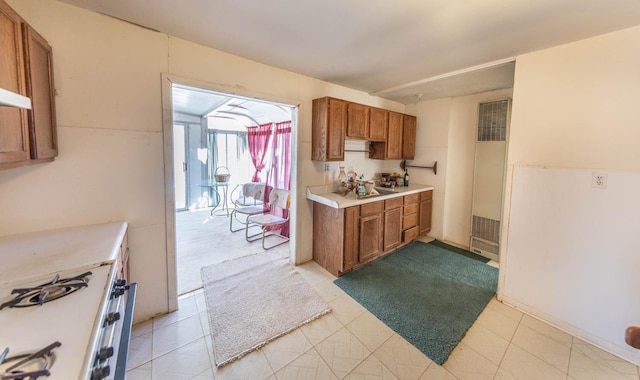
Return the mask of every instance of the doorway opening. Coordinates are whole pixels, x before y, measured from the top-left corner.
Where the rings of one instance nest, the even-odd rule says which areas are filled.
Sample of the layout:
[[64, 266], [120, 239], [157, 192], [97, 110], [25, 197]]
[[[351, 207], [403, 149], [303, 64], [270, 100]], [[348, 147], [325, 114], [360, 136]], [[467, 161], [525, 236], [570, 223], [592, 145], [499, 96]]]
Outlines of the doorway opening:
[[[243, 231], [231, 232], [230, 220], [244, 184], [251, 183], [263, 183], [270, 189], [293, 190], [292, 169], [296, 164], [291, 160], [295, 139], [296, 106], [251, 98], [210, 90], [198, 87], [171, 83], [172, 128], [173, 212], [175, 223], [175, 252], [176, 294], [181, 295], [202, 287], [200, 268], [239, 257], [263, 252], [260, 242], [248, 242]], [[290, 256], [289, 243], [273, 248], [286, 257]], [[289, 228], [286, 224], [280, 232], [289, 235]], [[277, 211], [265, 208], [265, 212], [272, 213]]]

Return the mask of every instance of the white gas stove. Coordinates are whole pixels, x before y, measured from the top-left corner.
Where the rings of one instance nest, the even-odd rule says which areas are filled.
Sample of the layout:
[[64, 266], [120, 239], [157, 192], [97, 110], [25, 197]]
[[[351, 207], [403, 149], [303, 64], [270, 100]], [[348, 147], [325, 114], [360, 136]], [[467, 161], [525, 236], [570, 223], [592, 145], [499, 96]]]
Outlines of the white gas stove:
[[[16, 259], [0, 270], [0, 379], [87, 379], [124, 378], [124, 371], [120, 368], [120, 375], [116, 375], [116, 364], [119, 356], [124, 355], [121, 366], [126, 364], [126, 352], [120, 353], [120, 339], [123, 330], [130, 328], [135, 294], [135, 285], [129, 294], [130, 302], [127, 306], [127, 287], [119, 277], [113, 253], [102, 255], [105, 260], [92, 263], [96, 258], [80, 253], [83, 239], [99, 236], [116, 234], [116, 238], [102, 238], [106, 244], [88, 244], [95, 249], [111, 251], [109, 247], [126, 228], [125, 223], [51, 232], [41, 235], [28, 235], [0, 238], [0, 252], [4, 254], [6, 248], [28, 247], [26, 256]], [[28, 262], [27, 278], [4, 270], [17, 266], [19, 262], [23, 265]], [[68, 254], [73, 260], [66, 260], [61, 252], [69, 248], [75, 249]], [[59, 243], [48, 247], [46, 241]], [[51, 239], [55, 236], [64, 236], [62, 240]]]

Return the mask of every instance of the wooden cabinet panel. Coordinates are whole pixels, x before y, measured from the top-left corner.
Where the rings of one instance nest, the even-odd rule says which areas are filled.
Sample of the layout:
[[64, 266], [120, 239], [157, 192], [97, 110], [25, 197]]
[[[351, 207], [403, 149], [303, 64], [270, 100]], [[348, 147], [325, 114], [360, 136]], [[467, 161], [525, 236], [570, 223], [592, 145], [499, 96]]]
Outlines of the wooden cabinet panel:
[[402, 229], [407, 229], [415, 226], [418, 225], [419, 215], [418, 211], [413, 213], [403, 215], [403, 220]]
[[335, 276], [339, 276], [344, 264], [343, 240], [345, 235], [345, 218], [344, 214], [346, 209], [337, 209], [315, 202], [314, 201], [313, 212], [313, 260]]
[[367, 216], [381, 213], [384, 209], [384, 201], [379, 201], [370, 203], [364, 204], [363, 203], [360, 207], [360, 216]]
[[358, 262], [359, 240], [359, 228], [360, 206], [345, 208], [344, 223], [344, 261], [342, 271], [347, 271], [352, 269]]
[[390, 250], [400, 245], [402, 241], [402, 208], [400, 207], [399, 207], [384, 211], [384, 225], [383, 248], [385, 252]]
[[387, 130], [388, 120], [388, 111], [381, 109], [372, 107], [370, 108], [369, 127], [369, 141], [382, 142], [386, 141]]
[[420, 193], [415, 193], [413, 194], [405, 195], [404, 198], [404, 204], [405, 206], [408, 205], [418, 204], [420, 200]]
[[[23, 53], [23, 42], [20, 16], [3, 1], [0, 1], [0, 88], [24, 95], [26, 95]], [[26, 110], [8, 107], [0, 107], [0, 164], [7, 164], [29, 160], [30, 156], [27, 115]]]
[[386, 159], [402, 159], [402, 142], [403, 136], [402, 131], [403, 115], [395, 112], [389, 112], [389, 117], [387, 133], [386, 150]]
[[419, 207], [419, 202], [415, 202], [417, 203], [409, 204], [405, 204], [404, 209], [404, 215], [418, 213]]
[[415, 156], [416, 134], [417, 120], [415, 116], [407, 115], [403, 115], [403, 131], [402, 154], [402, 158], [406, 160], [413, 160]]
[[369, 135], [369, 107], [367, 106], [355, 103], [347, 103], [347, 115], [346, 136], [352, 138], [363, 139], [367, 139]]
[[403, 206], [403, 197], [397, 197], [395, 198], [389, 199], [384, 201], [384, 209], [387, 210], [395, 208], [399, 208]]
[[433, 195], [433, 191], [429, 190], [431, 191], [425, 191], [420, 193], [420, 200], [422, 201], [432, 199]]
[[360, 227], [359, 254], [359, 263], [367, 262], [375, 258], [382, 253], [382, 249], [383, 217], [382, 213], [371, 215], [362, 217], [361, 215], [359, 229]]
[[420, 229], [419, 234], [422, 235], [427, 233], [431, 231], [432, 215], [432, 191], [422, 193], [430, 193], [424, 195], [424, 200], [420, 200], [419, 223], [419, 227]]
[[55, 101], [53, 75], [52, 50], [47, 41], [28, 25], [24, 24], [23, 32], [25, 43], [26, 78], [27, 94], [32, 100], [32, 110], [28, 112], [31, 159], [51, 158], [57, 156], [57, 134], [55, 108]]
[[418, 226], [414, 226], [414, 227], [407, 229], [403, 231], [403, 241], [404, 243], [408, 243], [410, 242], [419, 236], [419, 228]]
[[312, 160], [321, 161], [344, 161], [344, 143], [346, 126], [347, 110], [346, 102], [338, 99], [326, 97], [312, 100]]

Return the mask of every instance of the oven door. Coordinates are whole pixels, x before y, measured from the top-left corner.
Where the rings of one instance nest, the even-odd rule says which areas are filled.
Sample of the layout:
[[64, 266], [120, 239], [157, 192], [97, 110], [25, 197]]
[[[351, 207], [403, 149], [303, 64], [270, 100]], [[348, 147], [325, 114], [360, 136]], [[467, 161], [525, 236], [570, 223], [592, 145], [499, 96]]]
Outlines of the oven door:
[[91, 373], [91, 380], [106, 379], [110, 379], [121, 380], [126, 378], [127, 357], [129, 348], [137, 287], [137, 283], [132, 283], [125, 286], [120, 279], [113, 286], [107, 314], [103, 319], [103, 324], [101, 330], [100, 346], [94, 354], [93, 367]]

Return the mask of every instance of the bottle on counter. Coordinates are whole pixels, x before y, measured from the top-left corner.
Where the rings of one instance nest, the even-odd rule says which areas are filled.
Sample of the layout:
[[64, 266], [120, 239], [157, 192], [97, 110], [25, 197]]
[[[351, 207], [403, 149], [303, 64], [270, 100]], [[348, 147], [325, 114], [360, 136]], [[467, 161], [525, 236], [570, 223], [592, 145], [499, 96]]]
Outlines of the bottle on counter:
[[347, 176], [344, 170], [344, 166], [340, 166], [340, 171], [338, 177], [338, 182], [340, 185], [344, 185], [348, 180]]
[[403, 180], [403, 184], [404, 186], [408, 186], [409, 184], [409, 178], [408, 171], [405, 167], [404, 177]]

